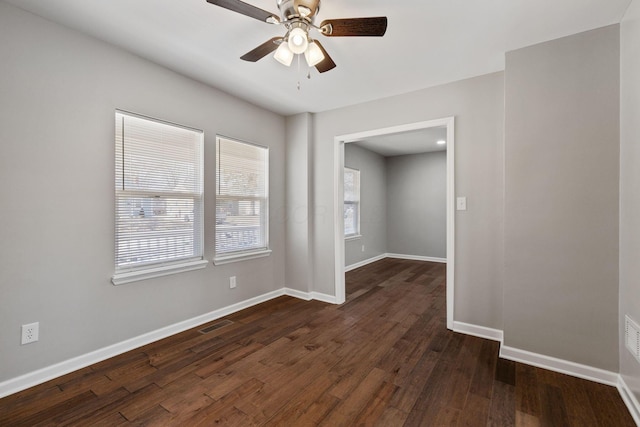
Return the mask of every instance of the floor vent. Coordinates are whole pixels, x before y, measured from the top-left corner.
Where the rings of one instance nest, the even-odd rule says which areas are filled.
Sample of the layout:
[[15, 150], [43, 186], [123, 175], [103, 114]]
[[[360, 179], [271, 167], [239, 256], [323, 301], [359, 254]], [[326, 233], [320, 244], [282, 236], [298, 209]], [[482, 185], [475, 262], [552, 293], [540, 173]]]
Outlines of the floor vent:
[[640, 326], [627, 315], [625, 317], [625, 341], [626, 345], [630, 352], [634, 355], [636, 359], [640, 362]]
[[219, 322], [218, 322], [199, 330], [200, 333], [205, 334], [213, 331], [226, 326], [233, 324], [234, 322], [230, 320], [223, 320]]

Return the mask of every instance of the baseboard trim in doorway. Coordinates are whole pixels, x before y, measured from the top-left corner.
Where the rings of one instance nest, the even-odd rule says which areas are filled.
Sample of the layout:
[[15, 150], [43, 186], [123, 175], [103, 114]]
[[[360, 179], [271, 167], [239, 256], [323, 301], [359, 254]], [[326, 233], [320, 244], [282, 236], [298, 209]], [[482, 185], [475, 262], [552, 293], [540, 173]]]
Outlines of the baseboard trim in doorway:
[[284, 294], [290, 296], [307, 301], [314, 300], [332, 304], [337, 304], [337, 300], [335, 296], [313, 291], [311, 292], [306, 292], [290, 288], [284, 288]]
[[410, 260], [431, 262], [438, 263], [447, 263], [446, 258], [430, 257], [412, 255], [389, 253], [384, 253], [368, 259], [351, 264], [345, 267], [345, 273], [350, 271], [367, 265], [381, 260], [386, 258], [401, 259]]
[[376, 256], [350, 265], [345, 267], [345, 272], [349, 272], [350, 271], [367, 265], [378, 261], [383, 259], [387, 257], [387, 254], [383, 254]]
[[495, 341], [502, 343], [503, 341], [503, 331], [501, 330], [485, 327], [466, 323], [457, 321], [454, 321], [454, 326], [453, 331], [456, 332], [474, 336]]
[[387, 253], [386, 256], [388, 258], [400, 259], [411, 260], [431, 262], [438, 263], [447, 263], [447, 258], [432, 257], [412, 255], [402, 254], [391, 253]]

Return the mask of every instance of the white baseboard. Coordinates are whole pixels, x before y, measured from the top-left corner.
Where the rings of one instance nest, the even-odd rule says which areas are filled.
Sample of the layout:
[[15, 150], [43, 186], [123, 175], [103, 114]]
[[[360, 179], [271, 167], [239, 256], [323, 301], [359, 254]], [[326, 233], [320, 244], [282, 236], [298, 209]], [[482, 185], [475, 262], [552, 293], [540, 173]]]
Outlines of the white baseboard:
[[364, 266], [383, 259], [386, 258], [387, 254], [382, 254], [359, 262], [358, 262], [345, 267], [345, 272], [347, 272]]
[[306, 292], [290, 288], [284, 288], [284, 294], [290, 296], [307, 301], [314, 300], [334, 304], [338, 304], [335, 296], [313, 291], [314, 292]]
[[640, 404], [636, 398], [634, 394], [628, 386], [621, 374], [618, 378], [617, 388], [625, 404], [629, 410], [636, 424], [640, 427]]
[[386, 256], [387, 258], [402, 259], [410, 260], [423, 261], [439, 263], [445, 263], [447, 262], [446, 258], [431, 257], [411, 255], [390, 253], [387, 253]]
[[527, 351], [503, 345], [504, 341], [503, 331], [486, 327], [454, 321], [454, 331], [492, 340], [501, 342], [499, 357], [505, 359], [514, 361], [561, 373], [607, 385], [617, 386], [619, 382], [619, 374], [613, 372], [569, 361]]
[[607, 385], [617, 386], [619, 375], [613, 372], [573, 362], [510, 347], [503, 345], [500, 348], [500, 357], [506, 359], [538, 367]]
[[548, 356], [534, 353], [503, 345], [503, 331], [486, 327], [454, 321], [453, 331], [501, 342], [499, 357], [529, 365], [608, 385], [617, 387], [620, 395], [637, 425], [640, 426], [640, 404], [635, 396], [622, 377], [617, 373]]
[[313, 299], [311, 295], [311, 293], [285, 287], [284, 290], [284, 294], [293, 297], [307, 301], [309, 301]]
[[223, 317], [283, 295], [287, 295], [305, 300], [315, 299], [326, 302], [335, 303], [335, 297], [315, 292], [307, 293], [287, 288], [282, 288], [202, 315], [161, 328], [156, 330], [55, 364], [20, 376], [15, 378], [0, 382], [0, 398], [42, 383], [131, 350]]
[[447, 263], [446, 258], [427, 257], [423, 256], [409, 255], [401, 254], [385, 253], [350, 265], [345, 267], [345, 272], [348, 272], [357, 268], [359, 268], [377, 261], [387, 258], [402, 259], [411, 260], [432, 262], [439, 263]]
[[336, 297], [334, 295], [330, 295], [317, 292], [313, 291], [315, 292], [311, 292], [311, 296], [313, 300], [315, 300], [327, 303], [334, 304], [338, 304], [337, 301]]
[[466, 323], [462, 322], [454, 321], [453, 330], [457, 332], [478, 337], [500, 342], [501, 344], [503, 341], [503, 331], [501, 330], [485, 327]]

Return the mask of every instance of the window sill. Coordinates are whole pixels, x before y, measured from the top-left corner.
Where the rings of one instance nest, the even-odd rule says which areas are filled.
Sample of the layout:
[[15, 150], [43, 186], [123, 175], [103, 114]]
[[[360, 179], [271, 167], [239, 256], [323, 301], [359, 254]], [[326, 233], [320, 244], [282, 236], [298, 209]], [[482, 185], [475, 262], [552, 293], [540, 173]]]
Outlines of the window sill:
[[213, 261], [214, 265], [221, 265], [241, 261], [252, 259], [265, 257], [270, 255], [272, 251], [269, 249], [264, 249], [257, 251], [249, 252], [226, 255], [215, 257]]
[[358, 234], [356, 235], [345, 236], [345, 241], [355, 240], [363, 238], [362, 237], [362, 235]]
[[203, 260], [197, 260], [150, 268], [124, 272], [114, 274], [111, 281], [116, 286], [132, 282], [184, 272], [205, 268], [209, 264], [207, 260], [201, 259]]

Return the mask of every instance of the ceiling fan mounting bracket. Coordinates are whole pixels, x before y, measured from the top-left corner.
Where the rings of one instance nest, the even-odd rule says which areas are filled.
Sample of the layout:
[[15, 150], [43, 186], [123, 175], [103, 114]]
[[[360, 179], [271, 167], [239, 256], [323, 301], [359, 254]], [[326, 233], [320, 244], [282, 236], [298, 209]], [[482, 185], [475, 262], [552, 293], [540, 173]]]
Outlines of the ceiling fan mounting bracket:
[[290, 21], [296, 19], [303, 19], [312, 23], [315, 17], [318, 13], [320, 9], [320, 0], [277, 0], [277, 6], [281, 13], [282, 19], [285, 21]]

